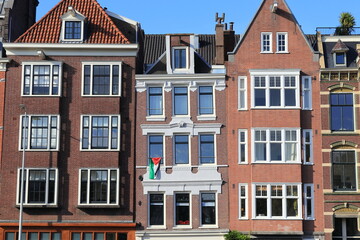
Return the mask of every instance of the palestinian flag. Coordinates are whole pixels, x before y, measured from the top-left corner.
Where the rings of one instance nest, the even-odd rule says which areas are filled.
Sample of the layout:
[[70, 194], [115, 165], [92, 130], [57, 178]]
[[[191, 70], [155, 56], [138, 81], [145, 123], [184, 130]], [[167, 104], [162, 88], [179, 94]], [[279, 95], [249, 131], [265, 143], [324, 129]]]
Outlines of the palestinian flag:
[[158, 171], [159, 173], [160, 167], [161, 157], [158, 157], [154, 158], [150, 158], [149, 161], [149, 179], [155, 179], [157, 176]]

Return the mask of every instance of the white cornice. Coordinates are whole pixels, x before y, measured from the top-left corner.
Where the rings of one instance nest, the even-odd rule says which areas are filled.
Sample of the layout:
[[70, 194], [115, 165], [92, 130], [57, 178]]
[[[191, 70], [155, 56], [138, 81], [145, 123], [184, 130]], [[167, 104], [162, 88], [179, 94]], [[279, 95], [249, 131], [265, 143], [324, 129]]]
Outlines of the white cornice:
[[137, 56], [138, 44], [96, 44], [62, 43], [4, 43], [3, 46], [8, 56], [20, 55], [25, 56], [37, 56], [39, 49], [43, 51], [45, 55], [52, 56], [52, 55], [63, 56]]
[[202, 80], [200, 79], [209, 80], [225, 80], [225, 74], [145, 74], [138, 74], [135, 76], [136, 80]]

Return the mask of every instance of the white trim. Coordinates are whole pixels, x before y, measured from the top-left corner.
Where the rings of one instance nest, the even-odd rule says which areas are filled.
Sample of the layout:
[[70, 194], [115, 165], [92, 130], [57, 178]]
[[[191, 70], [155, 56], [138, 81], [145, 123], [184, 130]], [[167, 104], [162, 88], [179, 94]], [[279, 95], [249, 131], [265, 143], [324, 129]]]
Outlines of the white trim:
[[[303, 194], [304, 198], [304, 220], [315, 220], [315, 215], [314, 207], [315, 209], [314, 202], [315, 204], [314, 195], [314, 184], [312, 183], [310, 184], [304, 184], [304, 190]], [[307, 210], [309, 206], [307, 204], [307, 200], [310, 200], [311, 202], [311, 215], [307, 215]], [[307, 195], [307, 191], [309, 187], [311, 195], [309, 196]]]
[[[342, 36], [340, 37], [342, 42], [360, 42], [360, 36], [358, 35], [345, 35], [347, 36]], [[324, 35], [322, 35], [322, 42], [338, 42], [339, 38], [339, 36], [334, 36], [328, 35], [330, 36]]]
[[[217, 165], [217, 147], [216, 134], [212, 133], [200, 133], [198, 136], [198, 162], [199, 166], [213, 165]], [[213, 142], [214, 162], [212, 163], [201, 163], [201, 136], [203, 135], [209, 135], [213, 136]]]
[[[78, 205], [81, 206], [118, 206], [119, 204], [119, 192], [120, 172], [118, 168], [80, 168], [79, 170], [78, 197]], [[107, 171], [107, 203], [91, 203], [90, 200], [90, 193], [91, 173], [93, 171]], [[110, 199], [111, 171], [116, 171], [116, 202], [114, 203], [110, 203]], [[81, 203], [81, 185], [82, 177], [81, 173], [82, 171], [86, 171], [87, 176], [86, 197], [86, 203]]]
[[148, 135], [147, 136], [147, 158], [149, 161], [150, 155], [150, 142], [149, 140], [150, 136], [162, 136], [162, 142], [163, 150], [162, 148], [163, 153], [162, 160], [162, 165], [165, 166], [166, 166], [166, 160], [165, 162], [166, 157], [166, 153], [165, 138], [163, 134], [150, 134]]
[[[52, 115], [40, 114], [33, 114], [31, 115], [27, 115], [26, 116], [29, 120], [27, 127], [26, 149], [24, 150], [29, 151], [59, 151], [60, 128], [60, 115], [56, 115], [56, 114]], [[31, 122], [33, 117], [47, 117], [48, 119], [48, 124], [47, 128], [48, 132], [47, 139], [47, 148], [45, 149], [30, 148], [31, 142], [31, 132], [32, 126]], [[56, 135], [56, 147], [52, 149], [51, 146], [51, 128], [52, 130], [51, 120], [52, 116], [57, 118]], [[22, 133], [23, 125], [23, 119], [25, 115], [20, 115], [19, 136], [19, 141], [18, 150], [22, 152], [23, 131]]]
[[[173, 139], [173, 158], [173, 162], [172, 160], [173, 166], [190, 166], [192, 164], [191, 155], [192, 157], [191, 150], [191, 139], [189, 135], [187, 134], [174, 134]], [[188, 163], [176, 163], [176, 147], [175, 138], [178, 136], [186, 136], [187, 138], [188, 156]]]
[[[238, 188], [238, 195], [239, 199], [238, 206], [239, 212], [238, 219], [241, 220], [248, 220], [249, 218], [248, 214], [249, 212], [249, 206], [248, 201], [249, 197], [248, 190], [248, 184], [246, 183], [239, 183]], [[245, 202], [245, 216], [241, 216], [241, 201], [244, 200]], [[245, 196], [242, 196], [241, 193], [241, 188], [243, 187], [245, 191]]]
[[[85, 31], [85, 25], [86, 17], [76, 10], [71, 6], [69, 6], [68, 9], [68, 11], [60, 17], [62, 21], [61, 28], [60, 41], [67, 42], [82, 42], [84, 41]], [[65, 22], [80, 22], [81, 28], [80, 38], [72, 39], [67, 39], [65, 38], [66, 30]]]
[[[302, 80], [301, 78], [302, 84], [302, 109], [305, 110], [312, 110], [312, 81], [311, 76], [302, 76]], [[305, 106], [306, 101], [308, 101], [308, 106]], [[306, 98], [306, 92], [308, 93], [307, 97], [309, 98], [307, 100]], [[308, 85], [308, 87], [306, 87], [306, 86], [306, 81]]]
[[[111, 62], [113, 61], [105, 62], [98, 62], [82, 61], [82, 81], [81, 96], [84, 97], [108, 97], [121, 96], [122, 88], [122, 62]], [[109, 88], [109, 94], [107, 95], [100, 95], [92, 94], [93, 87], [94, 83], [93, 74], [93, 68], [95, 65], [98, 66], [108, 66], [110, 67], [110, 71], [109, 75], [110, 79]], [[113, 67], [118, 65], [119, 69], [119, 73], [118, 94], [112, 94], [113, 86]], [[85, 81], [84, 77], [85, 73], [84, 68], [85, 70], [85, 66], [90, 66], [90, 85], [89, 94], [85, 94], [84, 91], [84, 85]]]
[[[345, 52], [336, 52], [332, 53], [333, 56], [334, 66], [339, 67], [346, 67], [347, 65], [347, 53]], [[344, 54], [344, 64], [338, 64], [336, 60], [337, 60], [337, 54], [340, 54], [338, 53]]]
[[[110, 115], [102, 114], [82, 115], [80, 117], [80, 123], [81, 121], [80, 130], [80, 151], [120, 151], [121, 141], [120, 135], [121, 129], [121, 117], [120, 115], [108, 114]], [[92, 128], [92, 121], [93, 117], [108, 117], [109, 121], [108, 132], [109, 130], [108, 139], [108, 144], [109, 144], [107, 149], [95, 149], [91, 148]], [[88, 148], [86, 149], [85, 150], [82, 146], [83, 138], [83, 118], [88, 116], [89, 120], [89, 131]], [[111, 145], [112, 121], [112, 117], [117, 117], [117, 127], [118, 131], [117, 136], [118, 141], [117, 148], [112, 150]]]
[[[189, 86], [181, 85], [175, 85], [173, 86], [172, 97], [172, 116], [175, 117], [190, 117], [190, 111], [191, 113], [190, 104], [190, 97]], [[186, 92], [187, 102], [186, 101], [187, 107], [187, 114], [175, 114], [175, 88], [186, 88]], [[179, 94], [182, 95], [184, 94]], [[183, 105], [185, 104], [180, 104]]]
[[[288, 50], [288, 33], [286, 32], [277, 32], [276, 35], [276, 53], [280, 54], [281, 53], [289, 53]], [[279, 51], [279, 37], [280, 35], [284, 35], [285, 37], [284, 42], [285, 40], [285, 50], [281, 51]]]
[[200, 134], [201, 133], [207, 133], [207, 132], [211, 133], [220, 134], [221, 130], [222, 124], [218, 123], [194, 123], [190, 121], [186, 122], [179, 120], [180, 121], [168, 124], [141, 124], [140, 126], [142, 130], [142, 134], [144, 135], [160, 133], [165, 135], [166, 136], [172, 136], [175, 134], [181, 133], [185, 134], [189, 134], [192, 136], [196, 136]]
[[[165, 103], [164, 90], [163, 85], [148, 85], [146, 91], [147, 91], [147, 95], [146, 116], [146, 120], [149, 121], [164, 121], [165, 119]], [[157, 115], [153, 114], [151, 115], [149, 111], [150, 107], [150, 93], [149, 89], [152, 88], [161, 88], [161, 108], [162, 114]]]
[[[174, 226], [173, 229], [191, 229], [192, 227], [192, 196], [191, 192], [175, 192], [173, 196], [173, 208], [174, 212], [173, 217]], [[177, 224], [176, 219], [176, 195], [179, 194], [188, 194], [189, 196], [189, 224], [187, 225], [181, 225]]]
[[[52, 97], [57, 97], [61, 96], [62, 88], [62, 68], [63, 62], [55, 61], [33, 61], [29, 62], [22, 62], [22, 71], [21, 92], [21, 96], [31, 97], [31, 96]], [[32, 94], [33, 85], [34, 81], [33, 82], [34, 72], [34, 66], [49, 66], [50, 68], [49, 77], [50, 75], [49, 84], [49, 94]], [[54, 65], [59, 67], [58, 82], [58, 93], [56, 94], [52, 94], [53, 80], [53, 69]], [[29, 94], [24, 94], [25, 72], [25, 66], [29, 66], [28, 65], [30, 66], [30, 85]]]
[[[302, 220], [302, 210], [301, 183], [252, 183], [252, 219], [258, 219], [281, 220]], [[282, 216], [272, 216], [271, 213], [271, 199], [275, 198], [282, 199]], [[298, 216], [292, 217], [294, 216], [286, 216], [287, 212], [287, 199], [298, 199]], [[256, 198], [266, 199], [267, 205], [267, 212], [266, 216], [256, 216]], [[275, 196], [271, 196], [271, 186], [282, 186], [282, 195], [277, 197]], [[256, 186], [258, 185], [266, 186], [266, 195], [262, 196], [256, 196]], [[298, 196], [287, 196], [287, 186], [297, 186], [297, 192]]]
[[[218, 228], [218, 211], [219, 213], [218, 204], [218, 192], [210, 191], [203, 191], [199, 193], [199, 197], [200, 209], [199, 214], [200, 212], [199, 220], [200, 224], [199, 228]], [[202, 194], [207, 194], [209, 193], [214, 194], [215, 198], [215, 224], [203, 224], [202, 221]]]
[[[217, 116], [216, 115], [216, 98], [215, 94], [214, 87], [213, 85], [198, 85], [197, 88], [198, 93], [197, 96], [197, 105], [198, 103], [197, 111], [198, 115], [197, 118], [199, 121], [205, 120], [203, 121], [216, 120]], [[200, 111], [200, 88], [203, 87], [211, 87], [212, 105], [212, 109], [213, 113], [211, 114], [201, 114]]]
[[[247, 94], [247, 77], [245, 76], [238, 76], [238, 110], [247, 110], [248, 108], [247, 103], [248, 105]], [[244, 97], [243, 100], [243, 105], [242, 102], [241, 94], [242, 92]], [[241, 82], [243, 82], [243, 88], [241, 88]], [[243, 106], [243, 107], [240, 106], [244, 105]]]
[[[261, 40], [260, 38], [261, 46], [260, 53], [273, 53], [272, 46], [273, 45], [272, 42], [273, 42], [272, 37], [272, 33], [270, 32], [261, 32]], [[269, 36], [269, 50], [264, 51], [264, 38], [265, 36]]]
[[[25, 191], [24, 200], [24, 206], [43, 206], [41, 207], [48, 206], [57, 206], [58, 194], [58, 169], [56, 168], [25, 168], [25, 172], [26, 174], [25, 178], [24, 193]], [[41, 203], [29, 203], [28, 195], [29, 187], [29, 171], [32, 171], [30, 170], [41, 171], [46, 171], [46, 185], [45, 202]], [[48, 203], [49, 195], [50, 191], [49, 186], [50, 175], [50, 171], [55, 171], [55, 175], [54, 196], [54, 203]], [[16, 205], [20, 205], [19, 201], [20, 195], [19, 196], [20, 190], [20, 178], [21, 168], [19, 168], [17, 172], [17, 178], [16, 199]]]
[[[238, 164], [248, 164], [248, 130], [246, 129], [238, 129]], [[245, 147], [245, 161], [243, 162], [241, 162], [241, 157], [242, 159], [241, 152], [241, 145], [244, 145]], [[244, 133], [244, 140], [246, 140], [242, 142], [241, 139], [241, 133]]]
[[[171, 63], [172, 73], [184, 73], [188, 72], [190, 68], [189, 57], [189, 47], [182, 46], [178, 46], [176, 47], [172, 47], [171, 52]], [[178, 50], [185, 50], [185, 56], [186, 54], [185, 61], [185, 67], [183, 68], [175, 68], [175, 51]]]
[[[282, 164], [297, 164], [301, 163], [301, 141], [300, 128], [252, 128], [252, 142], [251, 140], [252, 148], [252, 162], [255, 163], [261, 163]], [[275, 142], [281, 144], [281, 153], [282, 159], [280, 160], [272, 160], [271, 162], [271, 155], [270, 146], [271, 142]], [[256, 142], [266, 144], [266, 159], [264, 160], [256, 160], [255, 150], [255, 146]], [[285, 159], [286, 155], [286, 144], [287, 142], [294, 143], [296, 143], [296, 159], [295, 161], [287, 160]], [[281, 131], [281, 140], [275, 140], [271, 141], [270, 139], [270, 135], [271, 135], [270, 131]], [[296, 141], [286, 140], [286, 131], [296, 131]], [[255, 137], [256, 131], [265, 131], [265, 139], [267, 140], [260, 140], [256, 141]]]
[[[312, 129], [304, 129], [302, 130], [303, 142], [302, 140], [303, 148], [303, 164], [306, 165], [313, 165], [313, 134]], [[310, 145], [310, 161], [308, 162], [306, 162], [306, 156], [307, 154], [306, 145]], [[309, 136], [309, 140], [311, 141], [306, 141], [306, 137], [307, 133]]]
[[[147, 207], [148, 205], [147, 214], [147, 229], [165, 229], [166, 227], [166, 195], [163, 193], [165, 192], [149, 192], [145, 194], [149, 195], [147, 197]], [[163, 223], [165, 224], [161, 225], [150, 225], [150, 206], [151, 202], [150, 199], [150, 195], [152, 195], [153, 194], [158, 194], [163, 196]]]

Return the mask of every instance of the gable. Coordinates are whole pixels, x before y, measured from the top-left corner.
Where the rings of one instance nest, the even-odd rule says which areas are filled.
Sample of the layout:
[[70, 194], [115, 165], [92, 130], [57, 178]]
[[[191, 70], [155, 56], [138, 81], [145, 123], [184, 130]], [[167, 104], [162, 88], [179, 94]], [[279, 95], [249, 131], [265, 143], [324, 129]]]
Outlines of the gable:
[[101, 44], [99, 43], [108, 44], [126, 44], [130, 43], [126, 37], [114, 23], [112, 19], [108, 16], [102, 7], [94, 0], [62, 0], [42, 18], [14, 42], [21, 43], [60, 43], [61, 26], [62, 22], [61, 18], [68, 10], [69, 6], [71, 6], [78, 12], [85, 16], [87, 20], [85, 37], [84, 38], [84, 43]]

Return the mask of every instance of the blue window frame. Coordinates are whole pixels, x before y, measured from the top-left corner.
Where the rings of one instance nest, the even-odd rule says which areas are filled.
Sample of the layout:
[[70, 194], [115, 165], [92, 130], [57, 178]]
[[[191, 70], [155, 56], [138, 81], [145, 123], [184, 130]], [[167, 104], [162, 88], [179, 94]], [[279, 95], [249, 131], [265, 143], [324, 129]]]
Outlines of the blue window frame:
[[189, 162], [189, 139], [187, 135], [176, 135], [174, 136], [175, 154], [175, 164], [188, 164]]
[[187, 87], [175, 87], [174, 90], [174, 115], [187, 115], [188, 113], [188, 91]]
[[199, 89], [199, 114], [202, 115], [212, 114], [214, 113], [213, 100], [213, 90], [212, 86], [200, 86]]
[[354, 129], [354, 123], [353, 100], [353, 94], [351, 93], [333, 93], [330, 95], [331, 115], [331, 130], [334, 131], [353, 131]]
[[200, 163], [205, 164], [214, 163], [215, 161], [214, 142], [214, 135], [208, 134], [210, 135], [201, 135], [199, 136], [200, 144]]
[[163, 104], [162, 87], [149, 87], [148, 92], [148, 115], [162, 115], [163, 113]]

